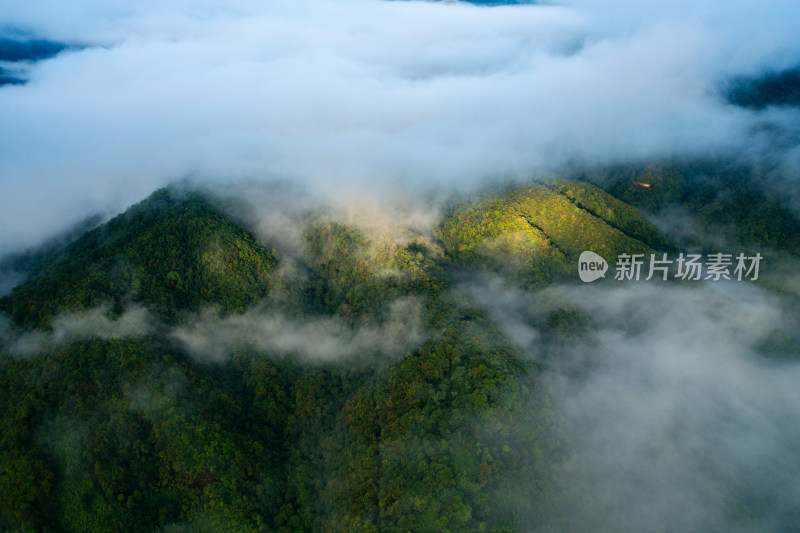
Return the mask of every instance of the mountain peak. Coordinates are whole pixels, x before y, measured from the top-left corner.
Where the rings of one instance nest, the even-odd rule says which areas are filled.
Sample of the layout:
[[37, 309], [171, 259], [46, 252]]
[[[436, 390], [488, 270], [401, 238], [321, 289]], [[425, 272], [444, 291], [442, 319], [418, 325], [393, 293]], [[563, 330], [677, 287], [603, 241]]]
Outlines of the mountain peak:
[[39, 327], [47, 325], [59, 311], [80, 309], [111, 302], [116, 309], [128, 302], [141, 302], [153, 307], [168, 321], [175, 321], [181, 311], [196, 309], [205, 305], [214, 305], [226, 311], [240, 310], [265, 296], [269, 288], [270, 274], [276, 264], [274, 254], [256, 241], [253, 236], [210, 204], [202, 195], [175, 188], [157, 190], [148, 198], [104, 224], [87, 233], [53, 256], [49, 265], [33, 275], [27, 282], [14, 289], [2, 303], [15, 322]]

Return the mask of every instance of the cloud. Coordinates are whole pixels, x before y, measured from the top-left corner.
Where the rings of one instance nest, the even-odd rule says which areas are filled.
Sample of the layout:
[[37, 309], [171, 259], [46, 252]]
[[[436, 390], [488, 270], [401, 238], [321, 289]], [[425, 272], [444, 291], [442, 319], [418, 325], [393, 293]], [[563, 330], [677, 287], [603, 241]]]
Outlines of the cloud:
[[[618, 531], [737, 531], [790, 529], [800, 505], [800, 462], [795, 451], [800, 443], [800, 394], [796, 385], [800, 375], [796, 327], [799, 316], [796, 299], [778, 296], [752, 284], [739, 283], [694, 285], [642, 283], [561, 286], [537, 292], [524, 292], [493, 278], [473, 283], [471, 292], [505, 333], [546, 370], [540, 380], [555, 397], [568, 426], [575, 455], [572, 469], [573, 505], [568, 511], [573, 530]], [[565, 308], [576, 310], [588, 318], [589, 328], [580, 336], [555, 342], [546, 329], [550, 312]], [[779, 346], [775, 339], [788, 337], [795, 341]]]
[[302, 362], [314, 363], [363, 358], [396, 358], [419, 346], [426, 337], [421, 320], [421, 302], [411, 298], [395, 300], [389, 307], [389, 317], [384, 321], [374, 325], [351, 326], [339, 317], [292, 317], [269, 309], [252, 309], [242, 314], [222, 316], [208, 309], [186, 325], [177, 328], [171, 332], [171, 336], [194, 357], [201, 361], [218, 363], [227, 361], [238, 350], [252, 350], [269, 356], [292, 357]]
[[13, 356], [21, 357], [30, 356], [51, 347], [75, 340], [89, 338], [109, 339], [120, 338], [141, 338], [151, 334], [155, 331], [156, 324], [148, 310], [140, 306], [131, 306], [115, 319], [109, 318], [110, 307], [106, 305], [84, 311], [60, 314], [52, 322], [50, 331], [35, 330], [14, 336], [10, 336], [8, 322], [4, 325], [0, 321], [0, 338], [8, 335], [6, 351]]
[[[0, 205], [0, 253], [29, 245], [92, 212], [117, 212], [161, 185], [189, 175], [210, 180], [282, 179], [305, 185], [324, 196], [348, 196], [353, 193], [390, 194], [400, 186], [415, 190], [473, 185], [487, 178], [518, 176], [570, 162], [604, 162], [623, 159], [729, 151], [752, 145], [750, 133], [764, 115], [725, 104], [716, 92], [720, 82], [732, 75], [800, 64], [795, 5], [783, 0], [755, 7], [743, 0], [721, 4], [709, 1], [660, 4], [623, 1], [487, 7], [460, 3], [309, 0], [297, 3], [199, 0], [175, 0], [168, 2], [5, 2], [0, 8], [0, 18], [8, 28], [24, 28], [29, 34], [70, 44], [76, 48], [31, 66], [29, 84], [0, 87], [0, 177], [4, 191]], [[787, 110], [776, 118], [789, 129], [797, 119]]]

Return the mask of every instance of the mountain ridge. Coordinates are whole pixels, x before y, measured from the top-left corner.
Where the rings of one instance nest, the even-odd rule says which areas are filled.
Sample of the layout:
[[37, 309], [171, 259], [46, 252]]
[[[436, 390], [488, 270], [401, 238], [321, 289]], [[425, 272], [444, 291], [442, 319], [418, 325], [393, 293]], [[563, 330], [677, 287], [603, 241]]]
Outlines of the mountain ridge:
[[[0, 304], [17, 323], [45, 327], [59, 310], [83, 309], [110, 301], [118, 312], [127, 300], [140, 301], [157, 309], [167, 321], [175, 321], [178, 312], [215, 304], [226, 310], [243, 309], [266, 295], [269, 284], [269, 273], [276, 264], [274, 254], [257, 243], [254, 238], [198, 195], [181, 193], [174, 189], [163, 189], [104, 224], [88, 232], [57, 252], [55, 262], [12, 291]], [[80, 298], [74, 299], [74, 292], [81, 292]]]
[[[568, 523], [558, 511], [575, 495], [563, 474], [574, 457], [536, 363], [523, 361], [517, 349], [457, 285], [457, 271], [476, 266], [433, 237], [417, 236], [409, 241], [373, 240], [357, 227], [312, 213], [298, 215], [305, 247], [300, 257], [284, 258], [196, 193], [166, 188], [68, 245], [54, 262], [17, 288], [1, 303], [23, 333], [5, 332], [0, 344], [29, 340], [25, 356], [3, 355], [0, 368], [0, 456], [0, 489], [14, 504], [0, 507], [0, 527], [12, 529], [175, 531], [408, 531], [509, 532], [532, 518]], [[497, 220], [504, 223], [502, 209], [518, 210], [561, 238], [587, 220], [613, 243], [637, 242], [543, 185], [532, 184], [496, 198]], [[143, 335], [113, 325], [135, 318], [127, 307], [141, 305], [160, 326]], [[313, 342], [336, 343], [358, 350], [335, 359], [313, 358]], [[193, 347], [223, 339], [221, 355], [203, 359]], [[539, 237], [528, 221], [519, 258], [525, 259]], [[557, 250], [550, 245], [540, 272], [561, 268]], [[549, 219], [559, 210], [532, 202], [538, 194], [576, 217]], [[559, 336], [558, 311], [543, 318], [552, 336]], [[529, 499], [527, 504], [505, 499], [511, 488]], [[309, 345], [305, 359], [291, 352], [298, 342]], [[472, 227], [481, 240], [486, 219], [478, 217]], [[502, 264], [486, 266], [501, 275], [509, 274]], [[460, 223], [452, 214], [441, 223], [445, 236], [449, 222]], [[527, 277], [537, 264], [520, 262]], [[264, 330], [272, 336], [248, 340]], [[605, 194], [588, 189], [611, 205]]]

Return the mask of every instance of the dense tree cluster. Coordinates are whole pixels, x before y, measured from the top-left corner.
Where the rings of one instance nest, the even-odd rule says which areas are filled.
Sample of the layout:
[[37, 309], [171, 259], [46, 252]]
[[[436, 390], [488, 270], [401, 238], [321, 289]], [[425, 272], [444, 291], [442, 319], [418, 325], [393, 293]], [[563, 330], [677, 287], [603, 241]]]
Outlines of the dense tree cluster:
[[537, 286], [561, 278], [574, 278], [576, 260], [583, 250], [592, 250], [613, 263], [619, 253], [647, 253], [655, 249], [666, 249], [670, 244], [639, 212], [591, 184], [570, 180], [559, 179], [544, 183], [512, 186], [481, 196], [470, 203], [456, 206], [441, 226], [440, 237], [447, 251], [461, 262], [504, 271], [526, 284]]
[[[800, 253], [800, 219], [787, 201], [785, 188], [773, 187], [771, 173], [783, 171], [776, 162], [774, 169], [765, 161], [760, 166], [740, 164], [717, 160], [668, 161], [660, 164], [617, 166], [578, 173], [580, 177], [604, 187], [617, 198], [631, 205], [658, 214], [666, 221], [671, 221], [679, 232], [686, 233], [685, 224], [694, 224], [705, 229], [696, 232], [692, 240], [683, 245], [704, 246], [710, 239], [704, 238], [708, 232], [722, 236], [734, 246], [751, 247], [755, 244], [785, 251]], [[651, 187], [644, 189], [631, 186], [634, 182], [647, 183]]]
[[[55, 252], [38, 257], [29, 279], [0, 302], [0, 309], [9, 316], [10, 330], [0, 335], [0, 529], [12, 531], [297, 531], [500, 532], [532, 529], [551, 531], [570, 529], [569, 502], [592, 500], [568, 473], [580, 463], [535, 364], [521, 362], [514, 348], [455, 286], [458, 272], [476, 268], [491, 269], [529, 286], [573, 275], [576, 256], [588, 248], [612, 260], [618, 254], [670, 249], [672, 245], [631, 206], [585, 182], [559, 179], [508, 187], [452, 207], [434, 234], [376, 243], [358, 228], [315, 212], [302, 219], [305, 250], [284, 270], [279, 255], [198, 194], [164, 190]], [[170, 333], [209, 307], [221, 318], [263, 309], [300, 319], [335, 319], [350, 328], [390, 327], [394, 302], [415, 300], [425, 335], [405, 353], [390, 359], [369, 347], [336, 361], [310, 361], [241, 342], [216, 363], [201, 362]], [[147, 307], [155, 326], [136, 336], [74, 335], [55, 339], [59, 316], [94, 308], [114, 321], [132, 304]], [[541, 318], [542, 340], [554, 347], [591, 328], [588, 318], [566, 307]], [[617, 196], [655, 205], [659, 195], [686, 195], [677, 170], [636, 175], [653, 183], [648, 193], [623, 187]], [[15, 342], [28, 337], [41, 340], [23, 353], [12, 349]], [[759, 219], [746, 213], [747, 231], [757, 236]], [[735, 199], [717, 213], [737, 212]], [[778, 233], [776, 243], [790, 238]]]
[[58, 312], [84, 309], [112, 301], [118, 311], [127, 302], [136, 301], [152, 306], [168, 321], [174, 322], [182, 311], [197, 309], [202, 305], [213, 304], [225, 310], [242, 310], [264, 297], [269, 289], [270, 273], [277, 264], [273, 253], [255, 242], [253, 237], [211, 206], [201, 196], [162, 189], [142, 203], [86, 234], [58, 253], [26, 283], [16, 288], [11, 296], [0, 303], [17, 323], [45, 327]]
[[[375, 244], [356, 228], [315, 215], [307, 219], [301, 273], [291, 282], [277, 275], [278, 256], [200, 196], [165, 189], [51, 256], [2, 303], [18, 334], [53, 326], [58, 315], [111, 302], [104, 309], [113, 320], [131, 303], [147, 306], [161, 327], [136, 338], [71, 337], [41, 345], [25, 357], [3, 355], [0, 361], [0, 494], [0, 528], [12, 530], [112, 531], [511, 531], [534, 506], [542, 509], [559, 499], [556, 473], [566, 453], [543, 389], [529, 390], [537, 369], [520, 364], [511, 348], [485, 319], [451, 294], [447, 257], [435, 241], [419, 235], [402, 244]], [[165, 333], [208, 305], [223, 313], [240, 313], [250, 304], [271, 305], [289, 316], [334, 316], [355, 327], [388, 321], [391, 302], [403, 298], [418, 298], [428, 340], [394, 361], [363, 352], [340, 361], [310, 363], [242, 346], [220, 364], [200, 363]], [[510, 488], [527, 490], [532, 503], [521, 508], [501, 497]]]

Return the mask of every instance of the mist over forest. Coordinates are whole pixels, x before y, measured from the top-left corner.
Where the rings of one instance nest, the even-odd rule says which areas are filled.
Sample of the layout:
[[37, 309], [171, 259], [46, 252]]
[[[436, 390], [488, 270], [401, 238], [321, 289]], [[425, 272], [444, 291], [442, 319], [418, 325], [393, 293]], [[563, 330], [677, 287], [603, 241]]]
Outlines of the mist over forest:
[[[0, 524], [2, 531], [433, 531], [474, 532], [796, 531], [800, 524], [800, 161], [800, 14], [793, 2], [583, 2], [333, 0], [272, 1], [12, 2], [0, 4]], [[597, 280], [581, 281], [582, 251], [593, 251], [608, 267]], [[641, 276], [623, 276], [629, 256], [643, 258]], [[690, 255], [704, 262], [696, 279], [682, 271]], [[728, 257], [723, 276], [711, 274], [714, 254]], [[663, 272], [649, 269], [659, 258], [670, 264]]]

